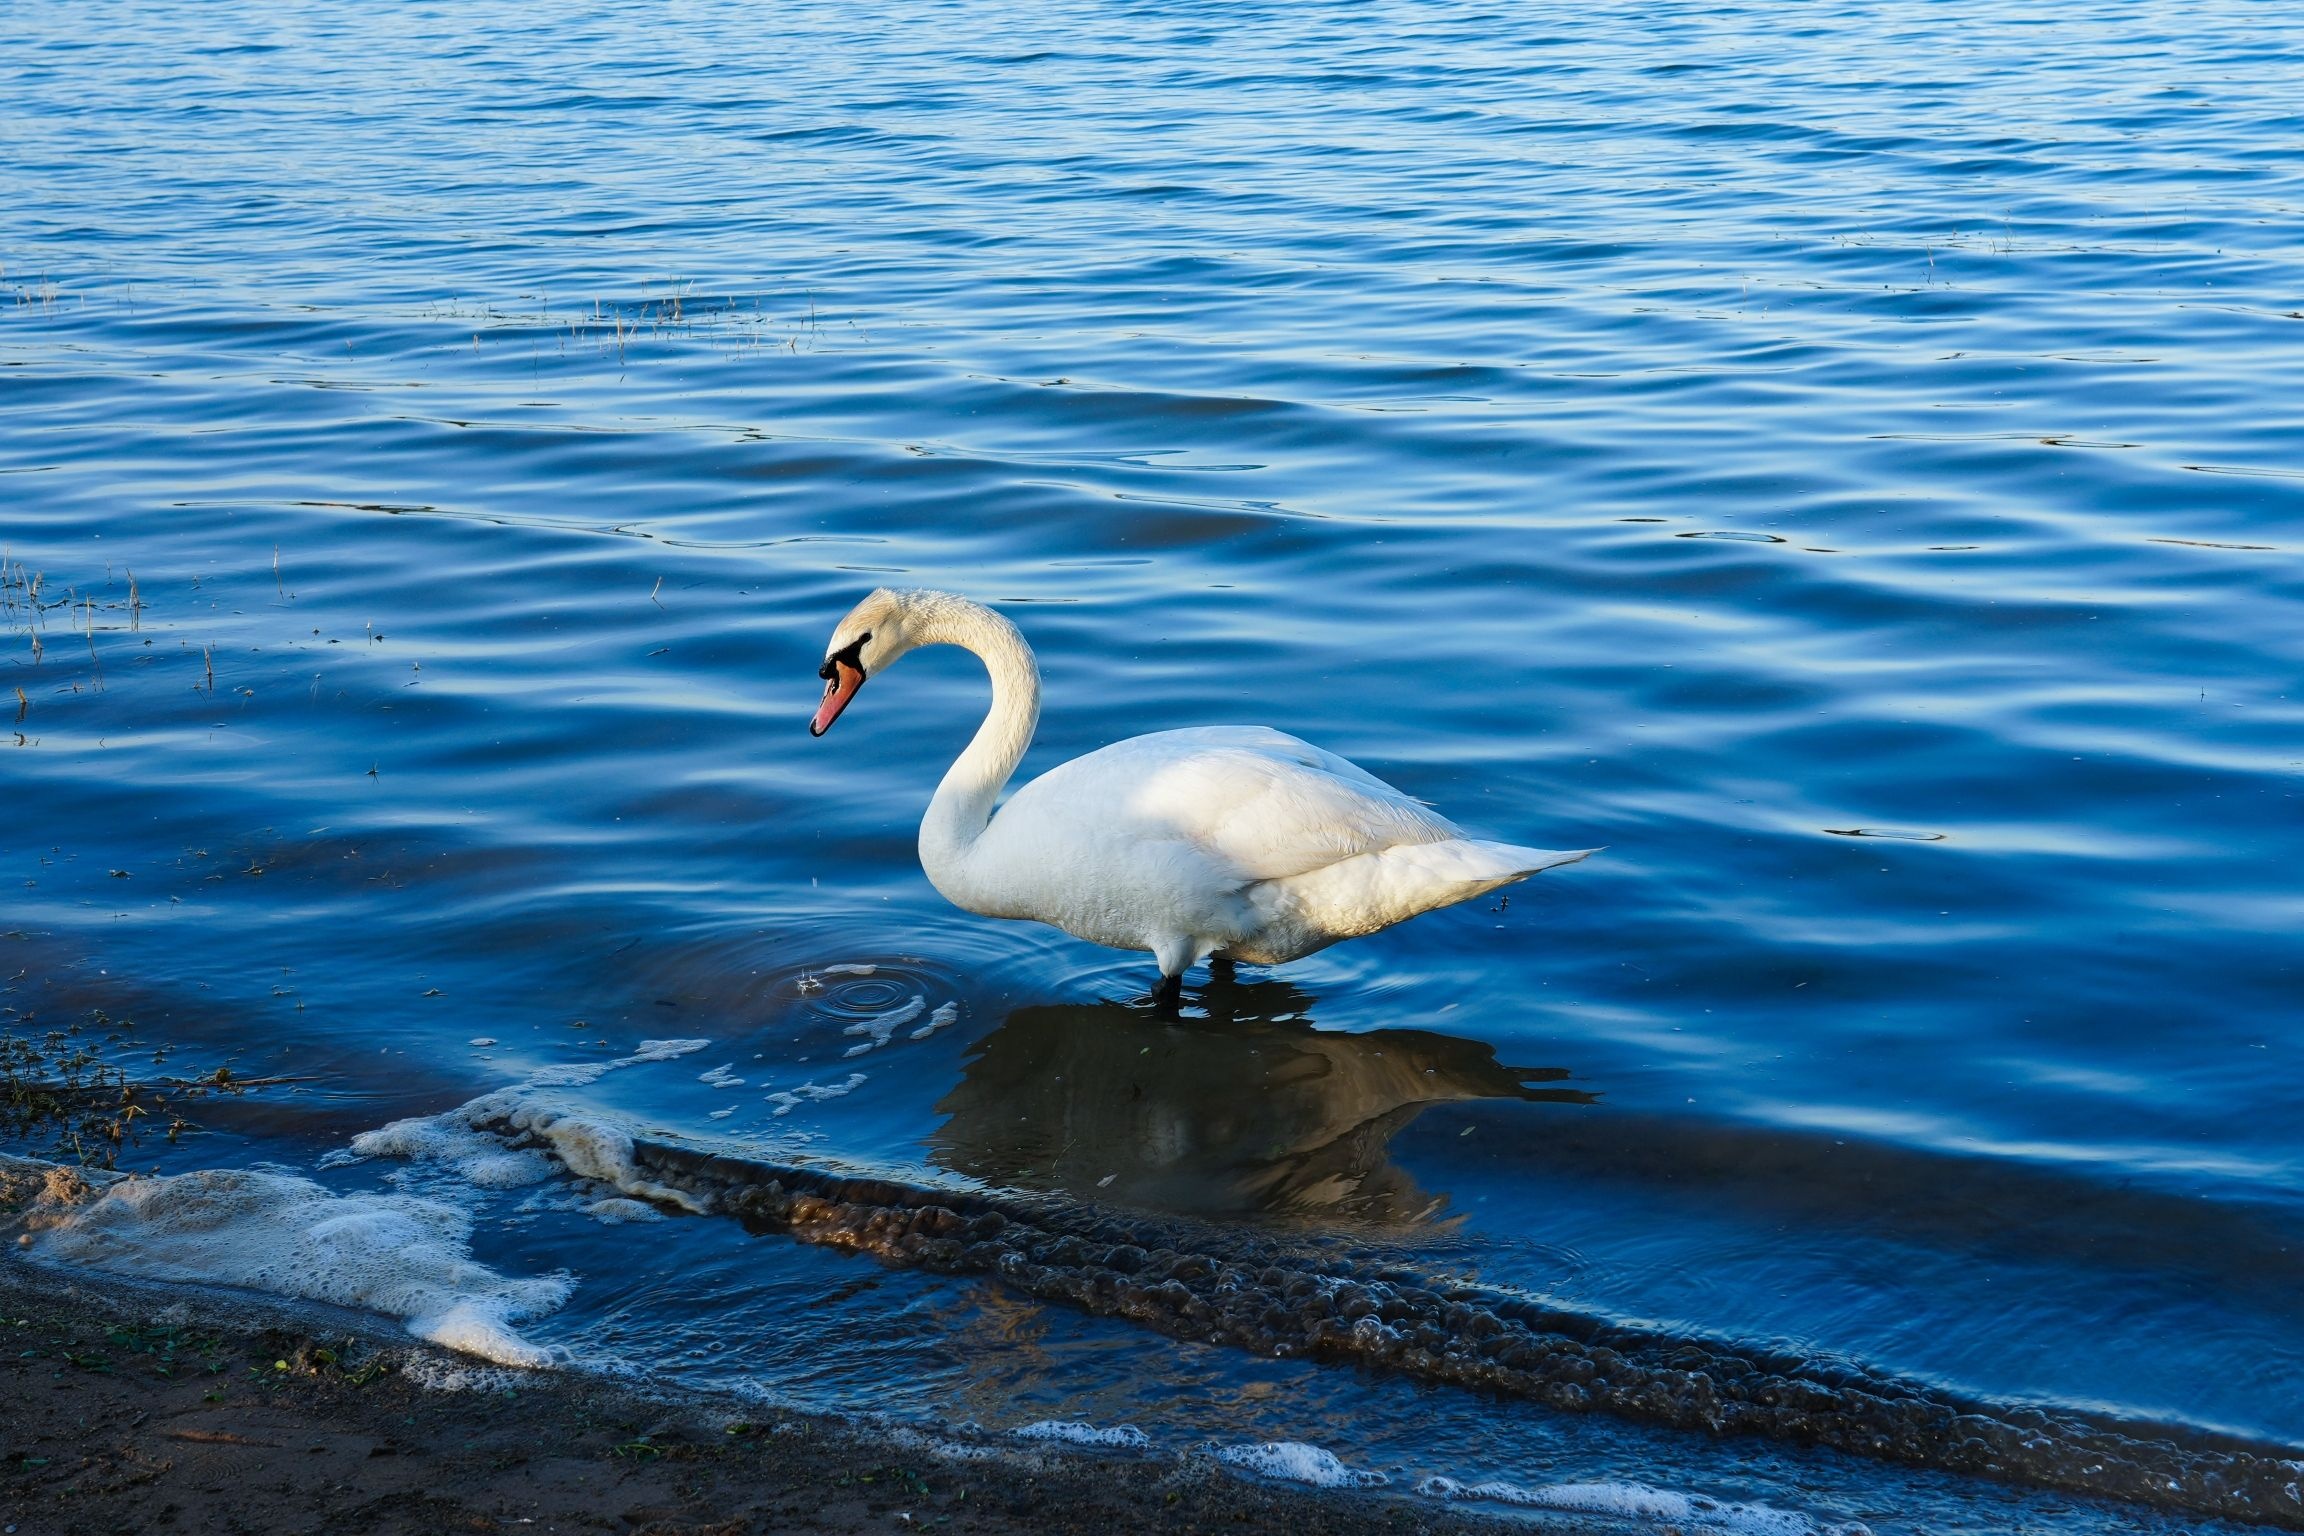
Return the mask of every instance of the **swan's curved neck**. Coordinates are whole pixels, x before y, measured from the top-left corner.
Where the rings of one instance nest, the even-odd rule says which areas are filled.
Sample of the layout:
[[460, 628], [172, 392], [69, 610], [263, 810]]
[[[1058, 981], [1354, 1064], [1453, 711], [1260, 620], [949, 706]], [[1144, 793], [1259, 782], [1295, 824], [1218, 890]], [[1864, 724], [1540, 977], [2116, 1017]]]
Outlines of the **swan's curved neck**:
[[907, 629], [917, 645], [955, 644], [974, 652], [985, 664], [992, 683], [991, 707], [974, 737], [943, 778], [921, 824], [919, 847], [923, 867], [936, 887], [957, 899], [953, 886], [964, 884], [967, 856], [989, 824], [999, 795], [1026, 751], [1036, 727], [1041, 683], [1033, 654], [1015, 625], [995, 611], [963, 598], [938, 593], [907, 617]]

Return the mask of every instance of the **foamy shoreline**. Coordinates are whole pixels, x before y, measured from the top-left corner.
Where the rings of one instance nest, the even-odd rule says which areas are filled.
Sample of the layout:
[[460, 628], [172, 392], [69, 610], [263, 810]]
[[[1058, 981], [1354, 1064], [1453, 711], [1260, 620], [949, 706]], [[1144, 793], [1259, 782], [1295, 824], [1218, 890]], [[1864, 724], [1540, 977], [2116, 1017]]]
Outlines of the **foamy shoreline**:
[[498, 1364], [329, 1297], [272, 1293], [59, 1263], [33, 1239], [67, 1212], [150, 1182], [0, 1155], [0, 1332], [13, 1340], [0, 1391], [25, 1408], [0, 1475], [0, 1522], [21, 1530], [140, 1530], [196, 1506], [195, 1526], [255, 1531], [444, 1529], [475, 1519], [541, 1528], [598, 1526], [600, 1514], [623, 1507], [626, 1523], [652, 1529], [676, 1505], [679, 1529], [874, 1530], [928, 1522], [997, 1533], [1150, 1528], [1339, 1533], [1535, 1529], [1570, 1536], [1685, 1529], [1770, 1535], [1817, 1529], [1807, 1518], [1620, 1484], [1467, 1487], [1436, 1478], [1410, 1487], [1309, 1444], [1210, 1445], [1179, 1455], [1131, 1427], [1044, 1420], [1004, 1432], [851, 1419], [603, 1374], [568, 1362], [550, 1370]]
[[[414, 1340], [361, 1313], [208, 1289], [129, 1281], [27, 1263], [12, 1253], [0, 1261], [0, 1327], [10, 1340], [0, 1382], [10, 1403], [10, 1463], [0, 1470], [0, 1523], [26, 1531], [225, 1528], [259, 1532], [435, 1530], [520, 1525], [533, 1530], [619, 1528], [854, 1532], [932, 1525], [994, 1533], [1197, 1527], [1293, 1536], [1312, 1528], [1341, 1534], [1494, 1530], [1488, 1518], [1377, 1493], [1244, 1481], [1205, 1459], [1187, 1463], [1063, 1438], [942, 1440], [917, 1431], [647, 1388], [581, 1371], [493, 1369]], [[1626, 1526], [1580, 1522], [1543, 1529], [1616, 1532]]]

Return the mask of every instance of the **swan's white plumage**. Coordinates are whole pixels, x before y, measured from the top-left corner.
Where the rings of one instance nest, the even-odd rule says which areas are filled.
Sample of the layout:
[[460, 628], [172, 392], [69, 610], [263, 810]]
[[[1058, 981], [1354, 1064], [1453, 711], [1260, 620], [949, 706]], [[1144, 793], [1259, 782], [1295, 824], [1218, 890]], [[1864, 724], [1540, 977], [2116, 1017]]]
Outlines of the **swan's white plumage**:
[[1008, 621], [983, 606], [948, 594], [873, 592], [836, 630], [827, 658], [852, 646], [869, 676], [919, 644], [957, 643], [983, 657], [994, 682], [994, 701], [983, 726], [940, 786], [921, 829], [921, 860], [933, 884], [955, 904], [986, 915], [1037, 920], [1097, 943], [1152, 952], [1168, 977], [1211, 955], [1261, 963], [1282, 962], [1588, 855], [1483, 841], [1348, 761], [1284, 733], [1256, 726], [1169, 730], [1131, 738], [1066, 762], [1017, 790], [994, 815], [992, 805], [1030, 740], [1037, 717], [1038, 676], [1028, 648]]

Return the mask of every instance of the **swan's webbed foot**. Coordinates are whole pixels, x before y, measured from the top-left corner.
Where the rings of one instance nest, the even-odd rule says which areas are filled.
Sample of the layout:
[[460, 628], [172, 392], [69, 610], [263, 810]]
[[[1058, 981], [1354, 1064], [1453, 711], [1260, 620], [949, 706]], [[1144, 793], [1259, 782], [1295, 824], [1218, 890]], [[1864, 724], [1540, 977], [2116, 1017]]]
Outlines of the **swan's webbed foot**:
[[1179, 1016], [1182, 994], [1182, 974], [1164, 974], [1155, 987], [1152, 998], [1154, 1009], [1162, 1016], [1172, 1018]]

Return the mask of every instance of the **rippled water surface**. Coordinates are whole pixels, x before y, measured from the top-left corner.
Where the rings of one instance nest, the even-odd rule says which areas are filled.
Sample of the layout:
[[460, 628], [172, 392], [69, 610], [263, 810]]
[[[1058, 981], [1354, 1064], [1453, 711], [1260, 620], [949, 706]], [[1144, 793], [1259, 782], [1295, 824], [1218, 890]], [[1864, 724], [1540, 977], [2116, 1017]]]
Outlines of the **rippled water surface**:
[[[1329, 1249], [1387, 1253], [1625, 1323], [1850, 1361], [1963, 1393], [2304, 1444], [2304, 954], [2304, 46], [2273, 4], [1280, 5], [172, 7], [29, 0], [0, 52], [0, 540], [7, 1023], [132, 1016], [140, 1039], [311, 1081], [225, 1104], [138, 1164], [315, 1163], [358, 1131], [662, 1037], [712, 1042], [580, 1090], [662, 1132], [828, 1166], [1246, 1224]], [[1631, 1478], [1887, 1529], [2174, 1530], [2159, 1515], [1749, 1441], [1721, 1442], [1210, 1347], [698, 1218], [623, 1228], [494, 1196], [477, 1253], [511, 1272], [571, 1271], [575, 1300], [530, 1333], [581, 1357], [932, 1422], [1137, 1424], [1158, 1444], [1302, 1439], [1369, 1469], [1539, 1483]], [[1604, 855], [1287, 967], [1199, 986], [1175, 1023], [1147, 1011], [1148, 961], [949, 909], [917, 868], [917, 817], [985, 705], [980, 668], [948, 649], [909, 659], [818, 743], [803, 730], [832, 623], [875, 584], [956, 588], [1004, 607], [1037, 647], [1048, 693], [1027, 775], [1126, 734], [1191, 724], [1269, 723], [1339, 751], [1489, 837]], [[924, 1006], [875, 1049], [869, 1018]]]

